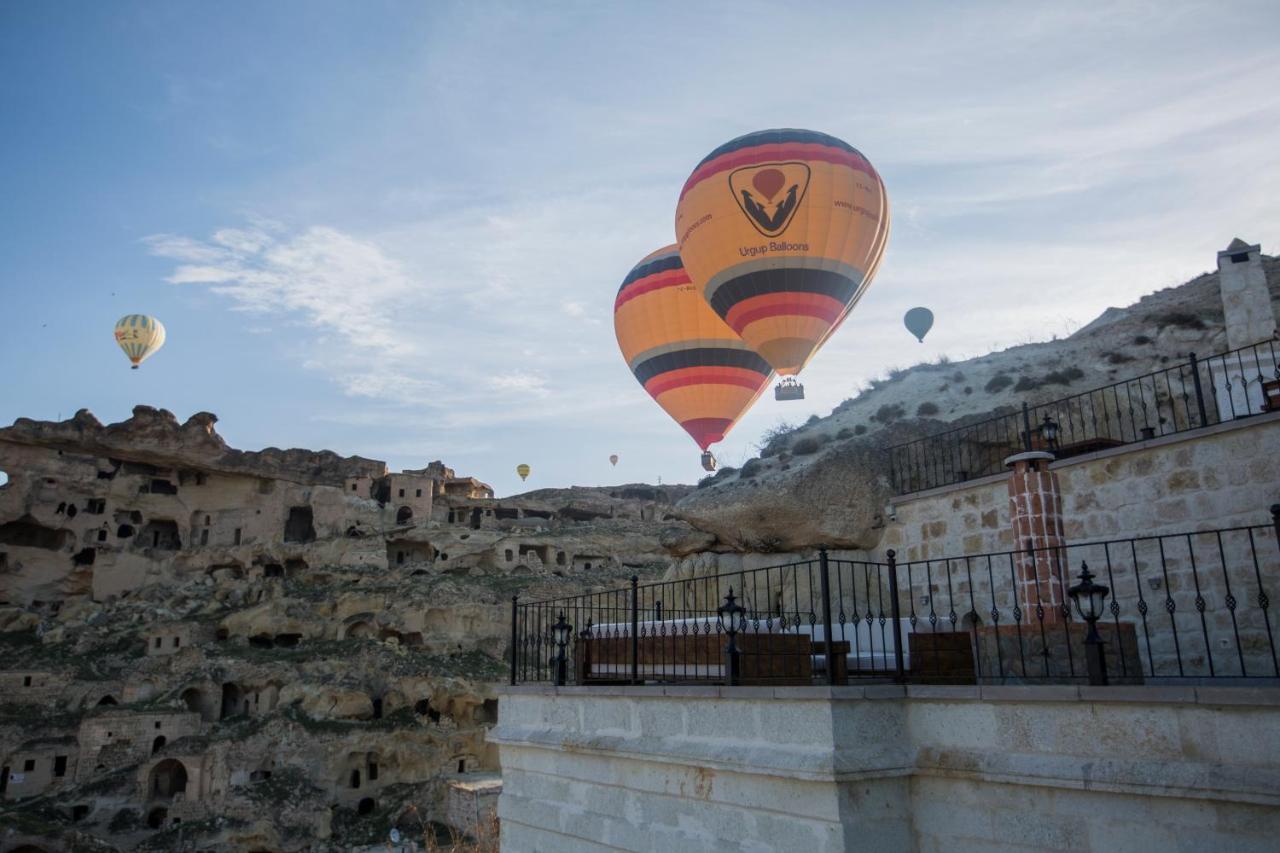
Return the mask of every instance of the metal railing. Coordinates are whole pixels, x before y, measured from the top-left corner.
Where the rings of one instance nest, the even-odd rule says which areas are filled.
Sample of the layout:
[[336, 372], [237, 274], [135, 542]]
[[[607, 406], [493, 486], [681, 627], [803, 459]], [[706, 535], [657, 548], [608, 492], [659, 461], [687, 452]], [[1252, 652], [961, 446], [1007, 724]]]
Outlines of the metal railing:
[[1273, 341], [1266, 341], [1199, 360], [1193, 352], [1186, 362], [1043, 404], [1022, 404], [1022, 411], [996, 417], [890, 447], [891, 481], [897, 495], [915, 492], [1002, 472], [1004, 459], [1015, 453], [1046, 449], [1061, 458], [1152, 439], [1268, 411], [1270, 400], [1280, 400], [1280, 359]]
[[1280, 658], [1269, 604], [1280, 575], [1280, 505], [1275, 506], [1268, 524], [901, 562], [888, 550], [883, 561], [843, 561], [821, 550], [812, 558], [758, 569], [643, 584], [634, 579], [628, 588], [527, 603], [512, 598], [510, 683], [603, 684], [841, 684], [860, 679], [921, 683], [1146, 683], [1167, 681], [1280, 681]]

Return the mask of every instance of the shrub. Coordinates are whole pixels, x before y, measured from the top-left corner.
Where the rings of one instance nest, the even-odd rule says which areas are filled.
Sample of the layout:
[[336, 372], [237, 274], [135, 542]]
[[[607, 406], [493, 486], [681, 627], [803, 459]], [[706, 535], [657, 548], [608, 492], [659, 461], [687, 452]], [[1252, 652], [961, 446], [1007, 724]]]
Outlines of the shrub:
[[820, 418], [817, 414], [812, 414], [805, 423], [806, 426], [810, 426], [815, 424], [819, 422]]
[[1118, 365], [1134, 361], [1136, 358], [1120, 352], [1110, 352], [1106, 354], [1106, 359], [1109, 364]]
[[881, 406], [872, 417], [872, 420], [881, 423], [888, 423], [898, 419], [904, 416], [905, 412], [902, 406], [897, 404], [887, 404]]
[[1020, 378], [1014, 386], [1013, 390], [1016, 392], [1023, 392], [1036, 389], [1042, 384], [1033, 378], [1024, 376]]
[[711, 486], [717, 479], [715, 474], [710, 474], [700, 479], [697, 484], [697, 488], [700, 489]]
[[1156, 323], [1158, 328], [1163, 328], [1167, 326], [1197, 330], [1202, 330], [1206, 327], [1201, 318], [1191, 313], [1179, 311], [1173, 311], [1147, 318]]
[[758, 446], [760, 450], [761, 457], [767, 458], [777, 455], [786, 449], [790, 441], [791, 435], [799, 428], [784, 421], [765, 431]]
[[854, 427], [854, 434], [859, 436], [865, 434], [868, 428], [863, 424], [859, 424]]
[[791, 450], [796, 455], [811, 455], [819, 451], [821, 445], [817, 437], [811, 436], [806, 436], [796, 441]]
[[853, 430], [848, 427], [844, 427], [839, 430], [836, 435], [836, 438], [842, 440], [851, 438], [855, 434]]
[[985, 386], [985, 390], [989, 393], [997, 393], [1013, 384], [1014, 380], [1007, 374], [1001, 372], [992, 377]]
[[934, 402], [924, 402], [919, 405], [916, 411], [916, 417], [926, 417], [936, 415], [939, 413], [940, 409]]
[[969, 386], [965, 386], [962, 392], [966, 395], [971, 395], [973, 389]]
[[1053, 371], [1046, 375], [1040, 384], [1046, 384], [1069, 385], [1073, 381], [1083, 378], [1085, 374], [1080, 368], [1073, 366], [1060, 371]]
[[759, 459], [751, 459], [743, 465], [739, 473], [739, 479], [748, 479], [753, 477], [760, 473], [763, 468], [763, 462]]
[[1138, 335], [1134, 337], [1133, 342], [1136, 345], [1147, 345], [1153, 343], [1153, 339], [1145, 335]]

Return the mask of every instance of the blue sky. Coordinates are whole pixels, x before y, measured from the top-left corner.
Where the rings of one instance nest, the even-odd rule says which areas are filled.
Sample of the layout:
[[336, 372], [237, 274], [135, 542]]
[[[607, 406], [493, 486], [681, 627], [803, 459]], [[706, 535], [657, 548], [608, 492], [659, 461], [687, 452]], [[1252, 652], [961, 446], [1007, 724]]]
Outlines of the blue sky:
[[[675, 197], [690, 169], [714, 146], [750, 130], [788, 125], [827, 131], [856, 145], [883, 173], [896, 217], [885, 263], [867, 297], [806, 371], [807, 401], [779, 404], [766, 395], [717, 452], [726, 464], [740, 464], [770, 425], [825, 413], [872, 376], [944, 353], [955, 358], [1070, 331], [1103, 311], [1211, 268], [1215, 252], [1238, 234], [1274, 253], [1280, 238], [1280, 7], [1274, 3], [924, 4], [237, 2], [10, 2], [0, 5], [0, 313], [7, 317], [0, 419], [66, 417], [85, 406], [105, 421], [122, 419], [136, 403], [219, 414], [219, 430], [235, 447], [324, 447], [416, 468], [437, 457], [510, 493], [521, 488], [513, 466], [531, 463], [530, 487], [638, 481], [693, 482], [700, 474], [695, 446], [634, 382], [617, 352], [610, 312], [619, 281], [638, 258], [671, 241]], [[109, 336], [116, 317], [151, 312], [168, 326], [169, 344], [140, 370], [131, 372]], [[923, 347], [899, 327], [902, 313], [916, 303], [933, 306], [939, 322]]]

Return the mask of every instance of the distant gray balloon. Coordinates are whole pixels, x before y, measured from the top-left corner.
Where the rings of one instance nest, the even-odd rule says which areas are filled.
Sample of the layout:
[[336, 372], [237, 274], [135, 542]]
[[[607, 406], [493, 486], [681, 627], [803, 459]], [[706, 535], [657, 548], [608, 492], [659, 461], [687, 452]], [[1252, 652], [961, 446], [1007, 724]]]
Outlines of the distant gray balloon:
[[934, 315], [930, 309], [923, 307], [915, 307], [906, 312], [904, 319], [905, 327], [921, 342], [932, 327], [934, 320]]

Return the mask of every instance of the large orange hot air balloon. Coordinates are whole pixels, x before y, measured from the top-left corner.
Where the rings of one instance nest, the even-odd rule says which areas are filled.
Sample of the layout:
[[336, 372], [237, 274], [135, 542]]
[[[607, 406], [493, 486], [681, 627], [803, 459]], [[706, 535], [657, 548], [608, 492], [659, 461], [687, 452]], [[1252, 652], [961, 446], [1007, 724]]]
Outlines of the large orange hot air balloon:
[[[713, 310], [779, 373], [789, 378], [798, 373], [848, 314], [868, 287], [882, 257], [889, 233], [890, 213], [883, 181], [865, 157], [841, 139], [808, 130], [778, 129], [751, 133], [720, 146], [699, 163], [683, 187], [675, 216], [678, 248], [689, 275]], [[802, 386], [785, 379], [778, 392], [779, 399], [803, 397]]]
[[703, 467], [714, 471], [715, 461], [708, 446], [722, 440], [739, 418], [749, 409], [773, 375], [769, 365], [754, 352], [709, 308], [685, 272], [676, 246], [664, 247], [641, 260], [624, 279], [615, 302], [615, 331], [623, 357], [639, 382], [658, 404], [690, 434], [703, 452]]

